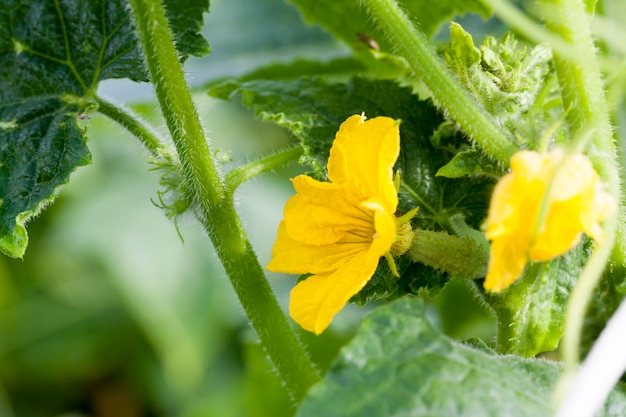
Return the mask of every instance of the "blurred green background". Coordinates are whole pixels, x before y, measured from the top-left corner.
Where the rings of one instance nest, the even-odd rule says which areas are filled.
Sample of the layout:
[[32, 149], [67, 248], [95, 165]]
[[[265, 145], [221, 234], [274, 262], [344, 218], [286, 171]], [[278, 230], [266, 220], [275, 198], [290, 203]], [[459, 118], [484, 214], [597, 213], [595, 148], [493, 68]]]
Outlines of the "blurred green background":
[[[106, 119], [95, 115], [87, 124], [94, 164], [77, 170], [54, 203], [29, 225], [30, 245], [23, 261], [0, 257], [0, 417], [86, 416], [111, 417], [162, 416], [285, 416], [292, 413], [290, 403], [264, 356], [211, 246], [200, 225], [190, 216], [178, 220], [184, 244], [171, 221], [150, 201], [157, 199], [159, 179], [149, 162], [149, 156], [136, 139]], [[349, 52], [321, 30], [304, 25], [296, 9], [280, 0], [248, 1], [212, 0], [210, 14], [205, 16], [205, 34], [214, 52], [204, 59], [191, 59], [186, 66], [190, 84], [197, 87], [212, 79], [241, 74], [261, 65], [303, 57], [326, 59]], [[233, 163], [224, 165], [224, 171], [290, 144], [291, 138], [280, 128], [254, 121], [250, 114], [234, 104], [214, 101], [203, 91], [197, 91], [195, 97], [214, 149], [232, 152]], [[237, 192], [238, 206], [262, 264], [267, 263], [284, 203], [292, 191], [287, 178], [302, 171], [294, 165], [252, 181]], [[102, 83], [100, 93], [131, 105], [167, 138], [166, 130], [155, 106], [151, 86], [118, 80]], [[324, 368], [354, 330], [359, 314], [355, 309], [346, 313], [333, 331], [318, 339], [303, 335], [311, 344], [312, 357]], [[275, 274], [270, 276], [281, 303], [286, 306], [294, 277]]]
[[[23, 261], [0, 257], [0, 417], [132, 417], [289, 416], [294, 411], [267, 362], [206, 236], [191, 216], [178, 220], [184, 244], [174, 226], [151, 200], [156, 200], [159, 180], [139, 142], [109, 120], [96, 116], [90, 120], [88, 130], [94, 163], [77, 171], [54, 203], [29, 225], [30, 245]], [[319, 28], [305, 26], [296, 9], [280, 0], [211, 0], [211, 14], [205, 16], [205, 34], [214, 52], [204, 59], [190, 59], [186, 66], [190, 84], [196, 87], [217, 78], [242, 74], [259, 66], [304, 57], [325, 60], [351, 53]], [[232, 162], [224, 164], [223, 171], [290, 144], [292, 140], [281, 128], [254, 121], [250, 113], [233, 104], [215, 101], [198, 88], [195, 97], [214, 149], [232, 152]], [[267, 263], [284, 202], [293, 193], [288, 178], [304, 170], [293, 165], [250, 182], [237, 191], [238, 208], [262, 264]], [[453, 281], [431, 305], [431, 316], [448, 334], [462, 340], [476, 335], [488, 339], [493, 336], [493, 324], [487, 313], [479, 308], [465, 284]], [[323, 370], [329, 365], [340, 347], [353, 335], [363, 311], [351, 306], [339, 315], [329, 330], [319, 337], [300, 332], [314, 359]], [[123, 81], [106, 81], [100, 93], [131, 105], [167, 137], [149, 86]], [[286, 307], [295, 276], [267, 274], [282, 305]], [[464, 25], [482, 24], [470, 16]], [[623, 110], [615, 120], [625, 120]]]

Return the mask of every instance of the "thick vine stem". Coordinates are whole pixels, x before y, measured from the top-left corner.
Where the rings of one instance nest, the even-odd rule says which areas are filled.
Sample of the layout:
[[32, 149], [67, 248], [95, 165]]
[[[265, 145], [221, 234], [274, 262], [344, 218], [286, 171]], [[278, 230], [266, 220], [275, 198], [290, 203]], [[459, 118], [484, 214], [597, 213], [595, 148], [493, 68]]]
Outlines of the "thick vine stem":
[[197, 216], [207, 231], [240, 301], [270, 358], [295, 401], [300, 401], [312, 385], [319, 380], [318, 374], [279, 306], [246, 235], [235, 209], [233, 200], [215, 166], [194, 104], [187, 86], [161, 2], [157, 0], [130, 0], [136, 26], [145, 54], [146, 63], [163, 113], [181, 163], [185, 180], [198, 209]]
[[361, 0], [371, 15], [394, 45], [397, 53], [405, 58], [420, 79], [433, 94], [435, 100], [461, 127], [481, 148], [484, 152], [499, 162], [504, 166], [508, 166], [511, 155], [517, 151], [517, 147], [510, 141], [507, 134], [500, 129], [487, 111], [481, 108], [437, 55], [434, 49], [428, 42], [424, 34], [417, 30], [409, 18], [400, 8], [395, 0]]

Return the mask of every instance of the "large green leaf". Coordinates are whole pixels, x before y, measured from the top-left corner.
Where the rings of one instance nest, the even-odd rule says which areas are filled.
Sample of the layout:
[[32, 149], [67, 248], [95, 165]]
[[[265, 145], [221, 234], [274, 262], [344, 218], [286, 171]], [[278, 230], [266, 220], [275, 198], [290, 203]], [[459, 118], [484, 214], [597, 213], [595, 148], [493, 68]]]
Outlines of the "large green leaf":
[[[444, 146], [434, 146], [430, 139], [444, 119], [430, 102], [419, 100], [409, 88], [402, 87], [391, 81], [355, 78], [346, 83], [328, 83], [318, 78], [304, 78], [291, 82], [271, 80], [259, 80], [244, 82], [231, 81], [214, 88], [210, 94], [225, 99], [240, 100], [244, 106], [254, 109], [257, 115], [287, 128], [300, 140], [305, 151], [303, 160], [311, 165], [319, 178], [324, 178], [329, 152], [336, 132], [343, 121], [350, 115], [364, 113], [369, 117], [384, 116], [400, 119], [401, 151], [396, 167], [401, 172], [405, 186], [401, 188], [399, 210], [404, 213], [420, 205], [419, 211], [413, 221], [414, 225], [424, 228], [445, 229], [451, 215], [460, 214], [473, 226], [477, 228], [484, 217], [490, 196], [492, 180], [485, 178], [448, 179], [435, 176], [438, 169], [449, 161], [457, 147], [468, 145], [455, 136]], [[414, 292], [423, 287], [438, 288], [447, 280], [444, 275], [424, 265], [403, 265], [406, 271], [400, 280], [393, 277], [383, 262], [360, 296], [354, 300], [361, 304], [371, 298], [394, 297], [409, 292]]]
[[[136, 81], [147, 80], [141, 53], [136, 39], [128, 6], [124, 0], [56, 1], [33, 1], [5, 0], [0, 9], [0, 130], [0, 250], [10, 256], [22, 257], [28, 241], [24, 223], [52, 200], [59, 186], [67, 182], [75, 167], [90, 163], [90, 154], [86, 146], [85, 132], [80, 126], [77, 119], [94, 108], [92, 98], [100, 81], [109, 78], [129, 78]], [[202, 21], [202, 12], [208, 9], [208, 0], [191, 1], [169, 0], [166, 5], [182, 60], [189, 54], [201, 55], [209, 52], [208, 45], [198, 32]]]
[[[297, 413], [297, 417], [348, 417], [391, 416], [414, 417], [448, 416], [463, 417], [529, 417], [552, 416], [552, 392], [562, 369], [559, 364], [542, 360], [525, 359], [510, 355], [499, 356], [482, 347], [474, 347], [453, 341], [434, 328], [425, 317], [423, 303], [420, 299], [406, 298], [378, 309], [366, 317], [354, 339], [343, 348], [339, 358], [320, 383], [313, 387]], [[621, 416], [626, 408], [626, 395], [621, 387], [614, 390], [600, 416]]]

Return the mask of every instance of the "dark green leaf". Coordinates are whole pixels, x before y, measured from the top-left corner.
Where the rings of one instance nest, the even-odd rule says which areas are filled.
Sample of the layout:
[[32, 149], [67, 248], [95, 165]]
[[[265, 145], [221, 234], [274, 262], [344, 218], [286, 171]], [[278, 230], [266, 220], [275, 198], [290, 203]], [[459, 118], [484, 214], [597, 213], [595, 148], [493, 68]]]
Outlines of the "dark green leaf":
[[[138, 81], [147, 79], [140, 50], [136, 40], [127, 4], [123, 0], [107, 1], [100, 0], [82, 1], [32, 1], [6, 0], [0, 9], [0, 130], [0, 250], [10, 256], [21, 257], [25, 250], [28, 238], [23, 224], [52, 200], [59, 186], [67, 182], [75, 168], [91, 162], [84, 131], [77, 122], [77, 118], [95, 109], [92, 98], [100, 81], [109, 78], [128, 78]], [[202, 21], [202, 12], [208, 8], [208, 0], [188, 2], [170, 0], [166, 2], [181, 58], [191, 54], [204, 54], [208, 52], [208, 43], [198, 34]]]
[[503, 175], [502, 168], [490, 158], [485, 155], [479, 150], [474, 147], [465, 151], [460, 152], [453, 157], [451, 161], [439, 169], [436, 175], [448, 178], [457, 178], [465, 176], [470, 176], [480, 174], [498, 178]]
[[[377, 309], [364, 320], [355, 338], [344, 347], [338, 360], [320, 383], [313, 387], [297, 413], [297, 417], [317, 417], [321, 416], [344, 417], [394, 416], [415, 417], [449, 416], [462, 417], [529, 417], [552, 416], [552, 392], [562, 369], [559, 364], [542, 360], [525, 359], [510, 355], [500, 356], [491, 354], [483, 348], [477, 348], [456, 342], [444, 336], [429, 323], [424, 314], [424, 303], [418, 299], [406, 298]], [[626, 394], [619, 388], [614, 390], [600, 415], [604, 417], [621, 416], [626, 406]]]
[[[387, 261], [381, 261], [377, 269], [372, 277], [365, 286], [359, 293], [352, 297], [350, 301], [359, 306], [364, 306], [370, 301], [380, 299], [384, 299], [389, 300], [403, 295], [407, 292], [401, 288], [405, 281], [393, 275], [388, 265]], [[411, 262], [406, 256], [399, 259], [396, 266], [399, 273], [403, 278]]]
[[22, 257], [28, 242], [28, 237], [24, 225], [27, 220], [38, 213], [42, 207], [53, 199], [57, 187], [66, 182], [74, 168], [90, 162], [90, 155], [85, 143], [84, 133], [77, 125], [75, 120], [76, 114], [72, 114], [72, 107], [59, 105], [59, 101], [54, 98], [37, 103], [23, 104], [17, 107], [0, 107], [0, 117], [15, 121], [20, 126], [12, 129], [0, 129], [0, 228], [0, 250], [11, 257]]
[[435, 297], [448, 281], [447, 275], [442, 273], [431, 267], [423, 264], [411, 262], [412, 261], [406, 256], [396, 260], [398, 271], [401, 274], [399, 278], [394, 275], [389, 268], [387, 261], [381, 260], [376, 271], [363, 289], [349, 300], [359, 306], [365, 306], [369, 301], [380, 300], [390, 301], [407, 294], [417, 294], [424, 291], [430, 297]]
[[206, 39], [202, 37], [201, 32], [203, 24], [203, 13], [208, 12], [209, 8], [209, 0], [163, 0], [166, 11], [167, 18], [174, 36], [176, 49], [180, 53], [183, 60], [190, 55], [200, 57], [207, 55], [211, 52], [210, 47]]
[[486, 296], [486, 300], [495, 311], [498, 319], [498, 351], [502, 353], [512, 353], [530, 357], [556, 348], [563, 334], [566, 309], [569, 295], [588, 257], [583, 244], [562, 256], [546, 263], [533, 263], [527, 266], [522, 275], [514, 284], [499, 295]]

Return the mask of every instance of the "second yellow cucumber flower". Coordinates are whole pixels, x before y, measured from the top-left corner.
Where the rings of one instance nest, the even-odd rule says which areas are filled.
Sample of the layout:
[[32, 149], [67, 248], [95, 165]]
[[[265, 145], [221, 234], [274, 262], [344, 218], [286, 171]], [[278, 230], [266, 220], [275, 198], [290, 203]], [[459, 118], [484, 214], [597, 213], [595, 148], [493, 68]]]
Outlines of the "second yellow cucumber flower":
[[312, 275], [296, 285], [291, 292], [289, 311], [293, 319], [305, 329], [319, 334], [327, 328], [336, 313], [340, 311], [351, 297], [360, 291], [374, 274], [381, 257], [389, 252], [396, 239], [396, 220], [394, 216], [398, 203], [397, 193], [393, 179], [393, 167], [400, 151], [399, 125], [396, 121], [387, 117], [377, 117], [366, 121], [364, 115], [353, 115], [342, 124], [332, 146], [328, 163], [328, 177], [331, 182], [320, 182], [303, 174], [291, 180], [297, 193], [286, 203], [283, 221], [279, 224], [278, 236], [272, 252], [272, 259], [267, 266], [270, 271]]
[[504, 176], [496, 186], [491, 201], [487, 223], [487, 238], [492, 241], [488, 271], [484, 286], [489, 291], [498, 292], [511, 285], [521, 274], [528, 261], [547, 261], [565, 253], [580, 242], [582, 232], [597, 241], [602, 241], [605, 235], [599, 223], [605, 220], [615, 211], [616, 205], [612, 197], [604, 190], [599, 177], [588, 158], [583, 155], [567, 155], [558, 148], [547, 154], [530, 151], [520, 151], [511, 158], [511, 173]]

